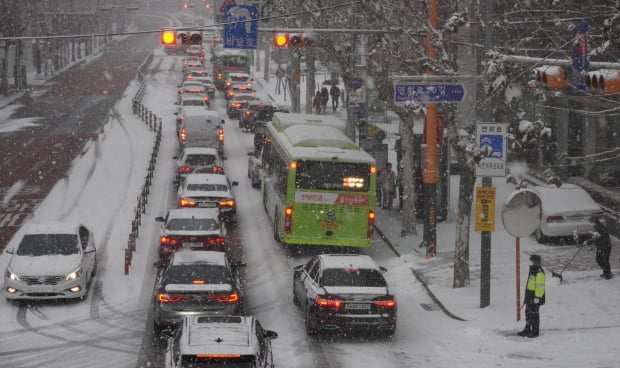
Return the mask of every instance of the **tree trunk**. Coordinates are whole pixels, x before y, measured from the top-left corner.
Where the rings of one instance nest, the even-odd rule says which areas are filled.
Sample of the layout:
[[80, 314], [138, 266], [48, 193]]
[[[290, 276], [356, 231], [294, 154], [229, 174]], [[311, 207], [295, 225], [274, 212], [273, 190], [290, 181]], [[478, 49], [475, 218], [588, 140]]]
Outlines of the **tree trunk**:
[[416, 220], [417, 216], [415, 204], [414, 163], [413, 134], [413, 130], [414, 120], [411, 114], [403, 115], [399, 114], [400, 120], [400, 129], [402, 157], [402, 185], [404, 193], [403, 198], [403, 208], [401, 209], [402, 221], [401, 236], [405, 236], [409, 234], [417, 234], [416, 225]]
[[466, 154], [463, 150], [457, 154], [460, 168], [459, 194], [455, 244], [454, 265], [454, 273], [453, 288], [461, 288], [469, 285], [469, 238], [471, 218], [471, 213], [475, 180], [475, 170], [472, 164], [468, 163]]

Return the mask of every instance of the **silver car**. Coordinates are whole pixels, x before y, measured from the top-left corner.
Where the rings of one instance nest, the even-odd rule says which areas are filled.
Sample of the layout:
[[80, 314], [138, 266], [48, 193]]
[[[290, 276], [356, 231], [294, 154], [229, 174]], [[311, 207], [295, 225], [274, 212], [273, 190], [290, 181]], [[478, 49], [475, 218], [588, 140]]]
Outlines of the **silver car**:
[[5, 273], [3, 292], [6, 298], [11, 300], [22, 299], [59, 299], [82, 298], [86, 296], [90, 282], [96, 271], [96, 249], [93, 233], [83, 225], [77, 225], [53, 222], [32, 225], [26, 231], [16, 249], [6, 249], [11, 257]]

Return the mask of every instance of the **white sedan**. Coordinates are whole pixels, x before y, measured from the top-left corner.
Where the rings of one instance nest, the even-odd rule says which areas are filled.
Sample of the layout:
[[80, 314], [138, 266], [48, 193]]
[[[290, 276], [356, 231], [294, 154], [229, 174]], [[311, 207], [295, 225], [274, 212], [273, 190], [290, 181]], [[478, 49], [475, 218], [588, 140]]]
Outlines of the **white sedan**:
[[6, 249], [11, 256], [5, 275], [3, 291], [7, 299], [56, 299], [85, 298], [90, 282], [96, 271], [96, 249], [93, 233], [83, 225], [75, 225], [56, 222], [50, 222], [31, 225], [25, 233], [16, 249]]
[[581, 237], [588, 236], [593, 229], [593, 225], [588, 221], [592, 215], [602, 215], [603, 211], [599, 204], [595, 202], [589, 194], [581, 187], [571, 184], [562, 184], [559, 188], [554, 185], [530, 187], [529, 189], [537, 193], [541, 201], [542, 213], [539, 227], [535, 232], [535, 238], [540, 243], [546, 243], [552, 241], [552, 238], [572, 237], [575, 231]]

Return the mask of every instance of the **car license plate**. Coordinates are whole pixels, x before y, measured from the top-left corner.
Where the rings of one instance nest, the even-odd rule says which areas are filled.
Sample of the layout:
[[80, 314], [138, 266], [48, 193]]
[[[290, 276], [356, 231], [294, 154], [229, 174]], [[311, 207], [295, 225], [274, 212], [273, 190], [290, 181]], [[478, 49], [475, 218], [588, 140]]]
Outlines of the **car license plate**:
[[321, 228], [327, 230], [334, 230], [338, 229], [338, 223], [335, 221], [321, 221]]
[[203, 245], [203, 243], [201, 242], [184, 242], [183, 245], [183, 247], [191, 247], [189, 248], [198, 247], [202, 247]]
[[370, 308], [370, 304], [366, 303], [350, 303], [352, 304], [347, 304], [345, 305], [345, 309], [364, 310], [366, 310]]
[[213, 202], [200, 202], [198, 205], [198, 207], [209, 208], [213, 208], [217, 206], [217, 203]]

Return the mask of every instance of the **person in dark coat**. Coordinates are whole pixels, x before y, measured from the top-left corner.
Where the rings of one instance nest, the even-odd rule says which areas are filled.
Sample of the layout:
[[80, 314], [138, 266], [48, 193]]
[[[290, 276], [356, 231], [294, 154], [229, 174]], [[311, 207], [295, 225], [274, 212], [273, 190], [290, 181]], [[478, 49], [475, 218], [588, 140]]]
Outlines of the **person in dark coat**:
[[340, 89], [334, 84], [333, 84], [330, 89], [330, 93], [332, 101], [332, 106], [334, 113], [338, 107], [339, 102], [340, 98]]
[[532, 254], [530, 257], [531, 264], [529, 269], [529, 273], [526, 286], [524, 301], [526, 308], [525, 314], [526, 318], [526, 326], [518, 335], [523, 337], [534, 338], [539, 336], [540, 319], [539, 312], [540, 306], [545, 304], [545, 274], [541, 265], [542, 261], [540, 255]]
[[329, 92], [327, 88], [326, 87], [322, 87], [321, 92], [322, 102], [321, 107], [322, 105], [322, 111], [324, 112], [326, 111], [326, 107], [329, 100]]
[[612, 277], [611, 269], [609, 260], [611, 252], [611, 242], [609, 233], [606, 227], [600, 220], [599, 216], [594, 216], [590, 217], [590, 221], [594, 227], [594, 234], [588, 244], [596, 246], [596, 259], [597, 263], [604, 272], [599, 276], [610, 280]]

